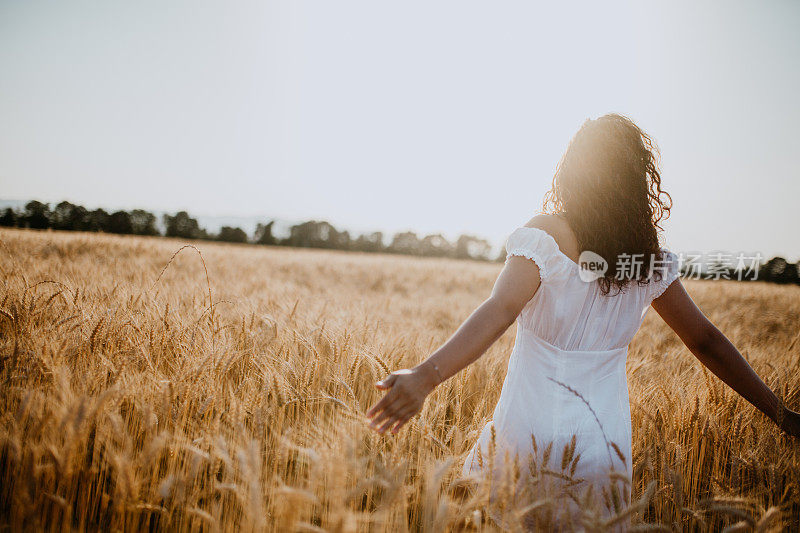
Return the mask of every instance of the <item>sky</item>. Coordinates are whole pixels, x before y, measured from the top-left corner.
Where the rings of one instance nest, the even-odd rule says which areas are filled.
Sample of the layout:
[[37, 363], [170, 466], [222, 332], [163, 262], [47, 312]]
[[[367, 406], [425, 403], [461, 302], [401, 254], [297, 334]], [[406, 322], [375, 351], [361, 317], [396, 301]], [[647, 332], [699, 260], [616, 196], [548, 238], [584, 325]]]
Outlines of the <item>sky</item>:
[[800, 259], [797, 201], [800, 196], [800, 2], [689, 2], [375, 1], [157, 1], [51, 2], [0, 0], [0, 199], [68, 200], [92, 207], [131, 208], [300, 220], [325, 219], [344, 229], [480, 235], [497, 243], [538, 212], [562, 152], [583, 121], [612, 111], [629, 116], [654, 138], [660, 147], [663, 185], [675, 201], [671, 218], [664, 223], [664, 244], [676, 251], [747, 251]]

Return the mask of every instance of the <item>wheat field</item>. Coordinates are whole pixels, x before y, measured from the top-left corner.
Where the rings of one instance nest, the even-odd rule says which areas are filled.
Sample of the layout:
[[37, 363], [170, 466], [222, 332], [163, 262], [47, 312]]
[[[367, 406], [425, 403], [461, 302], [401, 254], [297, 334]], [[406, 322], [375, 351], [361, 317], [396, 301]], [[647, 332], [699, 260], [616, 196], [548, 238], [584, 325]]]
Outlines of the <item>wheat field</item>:
[[[442, 343], [489, 293], [501, 266], [491, 263], [202, 242], [191, 245], [170, 239], [5, 229], [0, 232], [0, 381], [0, 526], [3, 530], [400, 531], [493, 531], [496, 526], [486, 516], [487, 490], [459, 477], [463, 460], [497, 402], [514, 336], [513, 326], [479, 361], [436, 389], [421, 413], [395, 436], [380, 436], [368, 428], [363, 414], [380, 396], [373, 383], [394, 369], [414, 365]], [[800, 528], [800, 446], [703, 368], [652, 309], [630, 347], [627, 367], [633, 419], [633, 471], [631, 530], [774, 531]], [[800, 287], [755, 283], [684, 281], [695, 301], [736, 345], [770, 386], [795, 410], [800, 405]], [[587, 511], [584, 528], [602, 530], [609, 526]]]

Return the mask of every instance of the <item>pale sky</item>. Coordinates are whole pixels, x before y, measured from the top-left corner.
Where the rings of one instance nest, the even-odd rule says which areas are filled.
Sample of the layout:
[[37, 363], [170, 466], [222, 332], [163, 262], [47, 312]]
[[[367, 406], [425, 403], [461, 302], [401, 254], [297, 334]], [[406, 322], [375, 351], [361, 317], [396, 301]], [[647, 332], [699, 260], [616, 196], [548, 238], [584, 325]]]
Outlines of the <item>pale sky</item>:
[[733, 2], [646, 2], [416, 1], [154, 2], [47, 2], [0, 0], [0, 199], [71, 200], [92, 207], [179, 210], [212, 215], [260, 215], [294, 219], [326, 219], [345, 229], [479, 234], [498, 242], [536, 213], [566, 144], [583, 121], [612, 111], [628, 115], [655, 138], [662, 151], [663, 184], [676, 204], [666, 225], [665, 244], [676, 251], [744, 251], [800, 258], [797, 203], [800, 196], [800, 3], [791, 1]]

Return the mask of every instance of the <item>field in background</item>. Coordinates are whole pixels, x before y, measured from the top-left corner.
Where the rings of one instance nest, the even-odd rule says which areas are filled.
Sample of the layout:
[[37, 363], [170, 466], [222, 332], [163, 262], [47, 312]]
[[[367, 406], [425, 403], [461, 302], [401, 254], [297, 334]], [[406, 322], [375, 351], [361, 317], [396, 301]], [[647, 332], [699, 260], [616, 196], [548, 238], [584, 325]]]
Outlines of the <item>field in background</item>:
[[[379, 397], [373, 383], [392, 369], [413, 365], [446, 339], [489, 292], [501, 265], [466, 261], [201, 243], [202, 259], [192, 247], [183, 250], [164, 268], [183, 243], [177, 240], [3, 229], [0, 233], [0, 528], [119, 529], [165, 528], [223, 530], [390, 531], [492, 528], [476, 518], [486, 498], [457, 479], [462, 461], [497, 402], [513, 340], [513, 326], [481, 360], [438, 388], [420, 415], [396, 436], [379, 436], [366, 427], [363, 412]], [[763, 416], [704, 370], [652, 309], [631, 346], [627, 365], [633, 420], [634, 501], [654, 483], [650, 498], [633, 520], [677, 530], [738, 525], [739, 530], [774, 530], [800, 522], [800, 443], [788, 440]], [[685, 281], [697, 303], [743, 353], [763, 378], [796, 410], [800, 405], [800, 287], [750, 283]]]

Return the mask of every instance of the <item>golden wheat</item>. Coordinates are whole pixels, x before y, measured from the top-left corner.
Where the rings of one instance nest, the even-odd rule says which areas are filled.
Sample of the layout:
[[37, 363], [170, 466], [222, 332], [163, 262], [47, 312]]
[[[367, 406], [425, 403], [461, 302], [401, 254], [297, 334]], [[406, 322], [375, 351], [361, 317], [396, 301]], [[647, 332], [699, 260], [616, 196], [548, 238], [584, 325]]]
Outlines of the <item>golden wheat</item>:
[[[0, 526], [12, 529], [127, 529], [327, 531], [494, 530], [487, 516], [489, 490], [459, 477], [461, 463], [496, 404], [513, 340], [513, 327], [475, 364], [440, 386], [417, 417], [396, 436], [381, 436], [367, 429], [363, 413], [379, 397], [373, 383], [392, 369], [415, 364], [442, 343], [488, 293], [501, 266], [467, 261], [204, 243], [186, 249], [177, 240], [3, 229], [0, 233], [0, 381]], [[652, 310], [630, 347], [628, 369], [633, 425], [633, 487], [622, 487], [635, 503], [628, 511], [618, 507], [624, 491], [604, 494], [617, 516], [604, 520], [588, 511], [581, 526], [600, 531], [628, 522], [640, 530], [719, 529], [769, 531], [800, 525], [800, 447], [700, 366]], [[730, 282], [685, 282], [696, 301], [786, 402], [797, 409], [800, 399], [800, 287]], [[579, 441], [560, 451], [547, 448], [545, 465], [529, 465], [535, 480], [554, 475], [571, 480], [582, 449]], [[509, 527], [545, 527], [557, 509], [552, 499], [534, 494], [524, 509], [499, 501], [517, 517]]]

